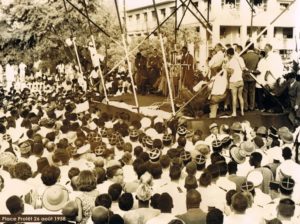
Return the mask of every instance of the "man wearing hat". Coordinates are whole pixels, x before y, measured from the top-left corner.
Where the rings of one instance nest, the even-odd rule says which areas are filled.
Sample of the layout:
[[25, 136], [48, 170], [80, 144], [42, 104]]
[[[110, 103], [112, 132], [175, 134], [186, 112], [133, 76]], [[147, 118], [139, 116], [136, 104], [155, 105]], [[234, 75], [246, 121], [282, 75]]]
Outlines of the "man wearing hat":
[[211, 125], [210, 123], [209, 129], [211, 134], [205, 138], [205, 142], [211, 147], [212, 146], [212, 142], [215, 140], [218, 140], [219, 138], [219, 134], [218, 125], [216, 123], [212, 123]]

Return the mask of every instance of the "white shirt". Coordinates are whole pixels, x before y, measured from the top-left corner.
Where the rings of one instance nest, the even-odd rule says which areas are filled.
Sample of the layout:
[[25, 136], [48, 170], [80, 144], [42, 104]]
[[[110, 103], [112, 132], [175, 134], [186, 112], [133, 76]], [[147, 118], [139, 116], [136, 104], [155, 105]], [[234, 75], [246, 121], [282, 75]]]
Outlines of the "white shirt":
[[[264, 79], [266, 72], [268, 68], [267, 67], [267, 62], [265, 57], [263, 58], [261, 58], [257, 66], [257, 70], [261, 73], [256, 76], [257, 80], [260, 84], [265, 85], [265, 79]], [[256, 88], [263, 88], [258, 84], [256, 83]]]
[[161, 213], [161, 214], [153, 218], [146, 222], [146, 224], [166, 224], [173, 220], [174, 219], [179, 219], [177, 218], [173, 215], [170, 213]]
[[223, 75], [219, 74], [216, 75], [215, 78], [212, 88], [211, 94], [214, 95], [223, 95], [225, 92], [227, 88], [228, 81], [227, 79], [227, 75], [225, 72]]
[[229, 82], [234, 82], [243, 81], [242, 74], [242, 68], [246, 67], [245, 66], [243, 59], [239, 58], [241, 57], [234, 56], [229, 60], [228, 65], [228, 67], [234, 70], [230, 77]]
[[278, 53], [273, 52], [269, 52], [267, 56], [266, 57], [266, 64], [268, 71], [270, 71], [272, 75], [269, 75], [267, 78], [267, 83], [271, 86], [275, 83], [278, 78], [282, 77], [284, 68], [283, 63], [281, 57]]
[[224, 58], [224, 54], [221, 50], [219, 51], [214, 55], [213, 56], [209, 62], [209, 64], [208, 62], [210, 68], [213, 68], [221, 66]]

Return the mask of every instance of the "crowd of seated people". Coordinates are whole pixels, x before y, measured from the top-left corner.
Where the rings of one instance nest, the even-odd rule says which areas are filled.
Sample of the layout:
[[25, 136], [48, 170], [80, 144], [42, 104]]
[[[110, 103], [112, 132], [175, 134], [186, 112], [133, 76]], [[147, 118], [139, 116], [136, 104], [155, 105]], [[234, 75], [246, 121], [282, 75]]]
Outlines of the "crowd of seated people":
[[159, 117], [152, 118], [144, 117], [139, 120], [133, 119], [125, 112], [109, 113], [92, 104], [83, 90], [77, 86], [75, 90], [58, 88], [51, 92], [42, 94], [31, 92], [27, 87], [21, 91], [0, 89], [1, 104], [0, 115], [0, 208], [1, 214], [14, 215], [62, 215], [66, 219], [57, 223], [118, 223], [137, 224], [200, 223], [214, 224], [251, 223], [299, 223], [300, 213], [299, 207], [300, 199], [300, 170], [298, 149], [299, 145], [299, 129], [291, 130], [286, 127], [254, 127], [247, 121], [233, 123], [229, 126], [224, 124], [219, 126], [214, 123], [209, 126], [211, 134], [205, 137], [200, 127], [196, 131], [188, 130], [184, 121], [173, 120], [168, 122]]

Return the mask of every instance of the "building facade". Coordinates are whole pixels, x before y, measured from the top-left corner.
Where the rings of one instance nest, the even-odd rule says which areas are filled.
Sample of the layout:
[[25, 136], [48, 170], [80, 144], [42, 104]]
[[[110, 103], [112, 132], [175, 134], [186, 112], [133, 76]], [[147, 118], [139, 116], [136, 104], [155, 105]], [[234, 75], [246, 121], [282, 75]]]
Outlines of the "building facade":
[[[257, 48], [263, 48], [266, 43], [271, 43], [276, 50], [279, 50], [284, 58], [288, 56], [296, 47], [299, 40], [299, 24], [296, 17], [300, 13], [299, 4], [299, 0], [292, 4], [293, 0], [197, 0], [193, 0], [193, 5], [187, 0], [185, 4], [177, 12], [178, 24], [185, 12], [185, 15], [182, 21], [182, 26], [187, 27], [196, 27], [202, 41], [199, 47], [193, 48], [192, 42], [189, 46], [190, 52], [195, 55], [199, 66], [205, 62], [209, 51], [216, 43], [221, 42], [225, 45], [236, 43], [245, 46], [246, 41], [250, 38], [255, 39]], [[152, 2], [145, 0], [143, 5], [136, 7], [133, 6], [126, 10], [126, 21], [127, 33], [129, 37], [144, 35], [149, 33], [157, 26], [156, 15]], [[181, 5], [184, 0], [156, 0], [159, 20], [162, 21], [167, 17], [175, 10], [177, 1], [177, 6]], [[211, 28], [207, 32], [205, 20], [209, 22]], [[201, 23], [193, 16], [193, 12], [203, 22]], [[283, 14], [276, 20], [275, 20], [281, 13]], [[288, 11], [283, 12], [288, 7]], [[186, 10], [188, 5], [189, 10]]]

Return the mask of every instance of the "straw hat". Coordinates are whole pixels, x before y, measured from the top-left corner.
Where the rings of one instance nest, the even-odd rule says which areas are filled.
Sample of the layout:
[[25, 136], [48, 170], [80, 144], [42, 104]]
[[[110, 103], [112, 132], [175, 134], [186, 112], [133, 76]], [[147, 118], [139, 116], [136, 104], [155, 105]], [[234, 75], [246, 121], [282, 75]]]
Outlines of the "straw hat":
[[239, 148], [236, 146], [235, 146], [230, 149], [230, 153], [232, 157], [235, 161], [236, 162], [240, 164], [245, 162], [246, 157], [244, 157], [246, 156], [240, 153], [240, 148]]
[[45, 190], [42, 198], [43, 206], [44, 207], [48, 210], [53, 211], [57, 211], [63, 208], [66, 203], [69, 199], [69, 195], [67, 190], [64, 186], [58, 185], [55, 185], [51, 186]]

